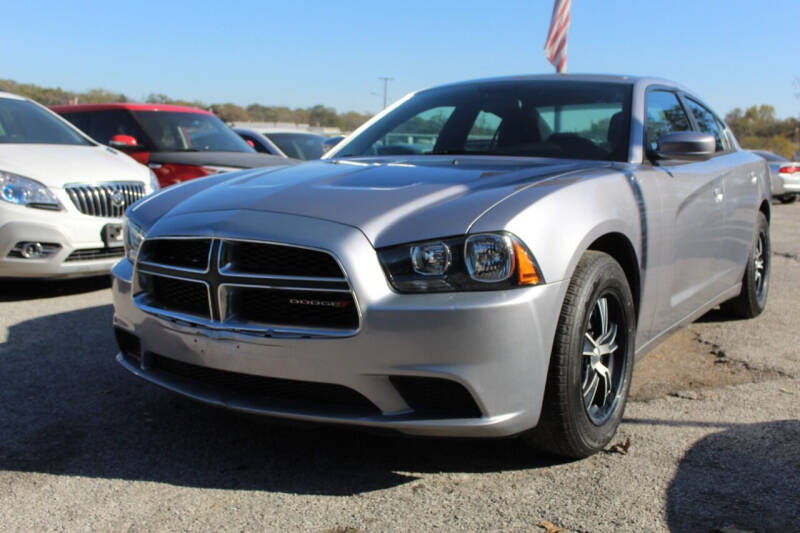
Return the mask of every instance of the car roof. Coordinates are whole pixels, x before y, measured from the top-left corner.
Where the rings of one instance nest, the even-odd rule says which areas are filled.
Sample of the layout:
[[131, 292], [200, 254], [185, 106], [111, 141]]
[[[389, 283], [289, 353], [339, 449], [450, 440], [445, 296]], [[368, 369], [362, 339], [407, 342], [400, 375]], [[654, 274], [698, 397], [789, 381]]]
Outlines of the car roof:
[[87, 104], [65, 105], [50, 106], [51, 109], [59, 113], [66, 112], [78, 112], [101, 111], [122, 109], [140, 111], [155, 111], [174, 112], [193, 113], [213, 115], [213, 113], [199, 108], [184, 106], [166, 104], [132, 103], [124, 102], [120, 103]]
[[595, 83], [612, 83], [632, 85], [664, 85], [686, 90], [679, 84], [669, 80], [657, 77], [624, 75], [604, 74], [576, 73], [578, 74], [535, 74], [480, 78], [441, 85], [430, 88], [452, 87], [462, 85], [485, 84], [503, 83], [517, 81], [563, 81]]

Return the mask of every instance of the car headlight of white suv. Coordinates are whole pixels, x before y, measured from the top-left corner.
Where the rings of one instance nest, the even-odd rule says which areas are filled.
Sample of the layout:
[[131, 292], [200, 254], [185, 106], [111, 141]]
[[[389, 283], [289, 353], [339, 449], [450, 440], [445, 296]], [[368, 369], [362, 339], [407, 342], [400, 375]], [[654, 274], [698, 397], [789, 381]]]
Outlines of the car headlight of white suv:
[[30, 207], [43, 209], [58, 210], [62, 209], [61, 203], [47, 186], [32, 179], [8, 172], [0, 171], [0, 200], [14, 204]]

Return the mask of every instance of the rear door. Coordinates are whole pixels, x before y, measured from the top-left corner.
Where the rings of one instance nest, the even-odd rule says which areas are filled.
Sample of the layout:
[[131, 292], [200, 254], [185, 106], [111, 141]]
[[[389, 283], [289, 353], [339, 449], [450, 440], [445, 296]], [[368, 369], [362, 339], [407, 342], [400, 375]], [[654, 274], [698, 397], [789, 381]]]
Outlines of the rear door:
[[[664, 226], [661, 252], [664, 284], [662, 288], [660, 311], [655, 318], [654, 329], [659, 332], [682, 320], [716, 295], [720, 287], [719, 268], [720, 237], [723, 225], [723, 168], [717, 164], [712, 162], [660, 161], [657, 168], [664, 171], [658, 174], [661, 194], [661, 212], [659, 218]], [[651, 87], [647, 92], [645, 133], [648, 150], [656, 150], [658, 137], [666, 133], [693, 129], [693, 124], [683, 102], [675, 91]]]

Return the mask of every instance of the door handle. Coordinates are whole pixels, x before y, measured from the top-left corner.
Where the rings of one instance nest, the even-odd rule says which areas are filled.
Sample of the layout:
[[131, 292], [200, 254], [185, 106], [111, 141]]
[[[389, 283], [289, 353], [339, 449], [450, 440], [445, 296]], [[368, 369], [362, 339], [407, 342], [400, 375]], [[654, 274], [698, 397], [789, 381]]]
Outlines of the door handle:
[[720, 203], [724, 200], [724, 195], [721, 187], [716, 187], [713, 190], [714, 200], [716, 203]]
[[751, 173], [751, 182], [752, 184], [756, 184], [758, 181], [758, 177], [756, 173]]

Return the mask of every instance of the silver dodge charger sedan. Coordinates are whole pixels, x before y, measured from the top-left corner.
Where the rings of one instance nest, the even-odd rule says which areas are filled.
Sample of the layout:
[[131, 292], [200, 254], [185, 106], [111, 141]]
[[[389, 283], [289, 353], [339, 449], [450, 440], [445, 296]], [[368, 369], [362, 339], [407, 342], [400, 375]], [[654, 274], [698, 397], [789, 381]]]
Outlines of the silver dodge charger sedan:
[[320, 160], [283, 168], [256, 169], [193, 180], [144, 199], [127, 210], [126, 257], [113, 268], [114, 324], [121, 366], [143, 379], [199, 401], [244, 412], [314, 422], [330, 422], [432, 436], [497, 437], [521, 434], [534, 448], [572, 457], [588, 456], [609, 444], [623, 415], [635, 360], [680, 326], [716, 306], [744, 319], [758, 315], [765, 308], [770, 274], [769, 179], [765, 160], [741, 149], [725, 124], [702, 100], [677, 84], [659, 79], [604, 76], [559, 75], [511, 77], [457, 83], [410, 94], [360, 128]]

